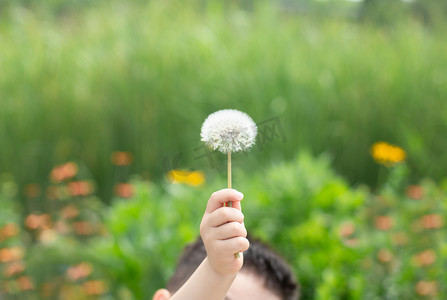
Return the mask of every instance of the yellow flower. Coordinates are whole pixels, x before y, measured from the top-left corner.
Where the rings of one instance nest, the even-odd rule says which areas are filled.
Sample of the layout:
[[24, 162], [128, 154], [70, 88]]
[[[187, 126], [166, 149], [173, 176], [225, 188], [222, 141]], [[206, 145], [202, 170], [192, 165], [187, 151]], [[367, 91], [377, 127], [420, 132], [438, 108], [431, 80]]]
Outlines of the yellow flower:
[[170, 182], [180, 184], [186, 184], [192, 186], [198, 186], [204, 183], [205, 181], [205, 177], [203, 172], [199, 171], [192, 171], [177, 169], [173, 170], [171, 170], [167, 175]]
[[371, 148], [371, 153], [374, 159], [377, 163], [386, 165], [387, 166], [392, 166], [397, 163], [402, 162], [406, 157], [406, 152], [401, 148], [397, 146], [389, 144], [385, 142], [376, 142]]

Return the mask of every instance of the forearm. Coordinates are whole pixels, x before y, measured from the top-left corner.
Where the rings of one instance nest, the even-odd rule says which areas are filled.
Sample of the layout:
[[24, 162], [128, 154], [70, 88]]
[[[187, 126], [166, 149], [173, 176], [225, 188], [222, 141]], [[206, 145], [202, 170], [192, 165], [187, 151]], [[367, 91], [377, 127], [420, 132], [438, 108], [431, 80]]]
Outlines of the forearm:
[[188, 300], [192, 299], [197, 300], [223, 300], [227, 293], [237, 274], [231, 275], [222, 275], [215, 272], [211, 267], [206, 257], [204, 260], [189, 279], [170, 299], [173, 300]]

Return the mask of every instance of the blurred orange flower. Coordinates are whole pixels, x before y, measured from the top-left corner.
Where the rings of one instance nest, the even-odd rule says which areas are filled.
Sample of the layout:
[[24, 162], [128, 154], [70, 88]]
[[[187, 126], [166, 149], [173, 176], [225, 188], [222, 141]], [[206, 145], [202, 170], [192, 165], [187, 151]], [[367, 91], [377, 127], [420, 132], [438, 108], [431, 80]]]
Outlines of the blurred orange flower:
[[94, 230], [94, 228], [92, 224], [86, 221], [77, 221], [79, 222], [74, 222], [73, 225], [74, 231], [79, 235], [88, 235], [93, 234]]
[[79, 210], [76, 206], [69, 204], [71, 205], [69, 205], [65, 207], [61, 210], [61, 217], [64, 219], [70, 219], [74, 218], [79, 215]]
[[50, 227], [51, 223], [50, 215], [48, 214], [36, 215], [38, 214], [29, 214], [25, 219], [25, 225], [30, 229], [45, 229]]
[[17, 261], [18, 262], [13, 262], [8, 264], [5, 268], [3, 272], [3, 273], [5, 277], [9, 277], [22, 273], [25, 269], [25, 265], [23, 262]]
[[347, 223], [343, 223], [340, 228], [340, 236], [344, 238], [346, 238], [352, 235], [355, 231], [355, 225], [351, 222], [345, 222]]
[[391, 261], [394, 257], [394, 256], [390, 250], [386, 249], [380, 249], [377, 254], [378, 260], [383, 263], [387, 263]]
[[90, 281], [86, 281], [83, 285], [84, 290], [87, 295], [100, 295], [105, 293], [107, 289], [105, 282], [104, 282], [100, 280], [92, 280]]
[[435, 281], [420, 281], [416, 284], [415, 289], [417, 293], [418, 294], [424, 296], [434, 296], [438, 294], [438, 283]]
[[436, 229], [440, 228], [444, 225], [444, 221], [443, 216], [442, 216], [438, 214], [430, 214], [422, 216], [421, 220], [421, 224], [424, 229]]
[[29, 276], [23, 276], [17, 279], [20, 289], [24, 291], [29, 290], [33, 290], [34, 288], [34, 286]]
[[18, 261], [22, 259], [24, 255], [24, 251], [23, 247], [18, 246], [14, 246], [16, 247], [6, 248], [0, 249], [0, 262], [7, 262]]
[[125, 198], [130, 198], [132, 197], [134, 192], [134, 187], [131, 185], [133, 184], [125, 183], [119, 183], [115, 185], [115, 193], [118, 197]]
[[437, 256], [434, 250], [430, 249], [428, 249], [413, 256], [412, 259], [413, 263], [418, 266], [427, 266], [431, 265], [436, 261], [437, 257]]
[[401, 148], [397, 146], [392, 145], [385, 142], [376, 142], [371, 148], [371, 153], [375, 161], [380, 164], [383, 164], [390, 167], [398, 163], [403, 161], [406, 157], [406, 152]]
[[83, 262], [79, 264], [71, 267], [67, 269], [66, 274], [67, 278], [72, 281], [76, 281], [87, 277], [92, 273], [93, 269], [92, 265], [87, 262]]
[[377, 216], [374, 221], [375, 227], [380, 230], [387, 231], [391, 229], [393, 225], [393, 220], [391, 217], [387, 216]]
[[406, 192], [407, 196], [412, 199], [417, 200], [418, 200], [422, 199], [423, 195], [423, 190], [422, 186], [416, 185], [411, 185], [407, 187]]
[[51, 172], [50, 174], [50, 178], [52, 181], [57, 183], [67, 179], [69, 179], [73, 177], [77, 174], [78, 170], [78, 167], [76, 163], [72, 162], [67, 162], [67, 163], [60, 165], [55, 166]]
[[15, 236], [19, 233], [19, 227], [14, 223], [8, 223], [1, 227], [0, 230], [0, 241], [2, 241]]
[[202, 185], [205, 181], [205, 176], [203, 172], [199, 171], [192, 171], [177, 169], [173, 170], [171, 170], [167, 175], [168, 178], [170, 182], [177, 184], [186, 184], [192, 186], [197, 186]]
[[114, 165], [121, 166], [126, 166], [130, 165], [133, 161], [133, 157], [132, 153], [123, 151], [115, 151], [117, 152], [113, 152], [111, 156], [111, 160]]
[[78, 221], [80, 222], [75, 222], [73, 223], [73, 227], [77, 235], [89, 235], [93, 233], [93, 228], [92, 224], [89, 223], [91, 222], [83, 221]]
[[68, 189], [71, 196], [87, 196], [92, 193], [93, 189], [92, 185], [90, 182], [86, 181], [73, 181], [68, 184]]

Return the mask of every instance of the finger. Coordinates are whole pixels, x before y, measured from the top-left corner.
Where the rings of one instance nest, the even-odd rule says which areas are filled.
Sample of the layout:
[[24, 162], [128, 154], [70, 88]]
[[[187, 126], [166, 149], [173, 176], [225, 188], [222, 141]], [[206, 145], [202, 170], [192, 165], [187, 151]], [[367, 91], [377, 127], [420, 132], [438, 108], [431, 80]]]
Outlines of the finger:
[[224, 240], [220, 240], [216, 241], [217, 244], [222, 253], [234, 256], [234, 253], [242, 252], [248, 250], [249, 246], [249, 240], [244, 237], [235, 237], [230, 239]]
[[211, 213], [224, 205], [222, 204], [227, 202], [232, 201], [235, 206], [234, 208], [240, 207], [240, 205], [238, 206], [237, 202], [241, 201], [243, 198], [243, 194], [233, 189], [223, 189], [213, 193], [209, 199], [208, 202], [206, 210], [207, 213]]
[[229, 222], [235, 222], [242, 223], [244, 220], [244, 216], [242, 212], [234, 208], [230, 207], [222, 207], [209, 214], [207, 218], [208, 222], [208, 226], [213, 227], [217, 227]]
[[241, 201], [238, 201], [234, 202], [229, 202], [232, 204], [227, 206], [229, 206], [238, 209], [236, 210], [241, 210]]
[[211, 235], [212, 233], [214, 239], [219, 240], [226, 240], [237, 237], [244, 237], [244, 239], [247, 235], [247, 231], [244, 225], [240, 223], [236, 222], [231, 222], [215, 228], [214, 227], [211, 231]]

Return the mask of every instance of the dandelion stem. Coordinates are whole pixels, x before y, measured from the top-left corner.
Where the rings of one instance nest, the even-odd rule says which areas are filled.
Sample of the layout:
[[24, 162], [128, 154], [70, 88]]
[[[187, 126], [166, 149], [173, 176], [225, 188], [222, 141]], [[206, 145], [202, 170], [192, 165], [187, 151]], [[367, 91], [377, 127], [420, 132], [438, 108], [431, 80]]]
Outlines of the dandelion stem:
[[[228, 151], [228, 165], [227, 163], [228, 171], [228, 188], [231, 189], [232, 187], [231, 169], [231, 151]], [[240, 256], [239, 252], [234, 254], [235, 258], [239, 258]], [[228, 207], [232, 207], [232, 203], [230, 200], [227, 205]]]
[[[232, 173], [231, 166], [231, 151], [229, 151], [228, 154], [228, 165], [227, 163], [228, 169], [228, 188], [230, 189], [232, 188], [232, 184], [231, 171]], [[232, 202], [229, 202], [228, 206], [232, 207]]]
[[[227, 173], [228, 179], [228, 189], [231, 189], [232, 187], [232, 178], [231, 158], [231, 151], [229, 151], [228, 154], [228, 161], [227, 165], [228, 169]], [[228, 207], [232, 207], [232, 203], [230, 200], [227, 204]]]

